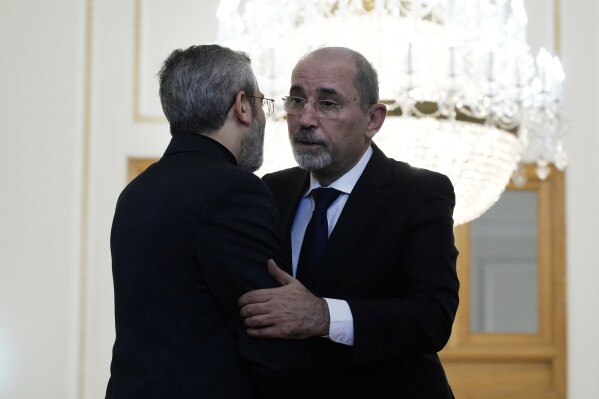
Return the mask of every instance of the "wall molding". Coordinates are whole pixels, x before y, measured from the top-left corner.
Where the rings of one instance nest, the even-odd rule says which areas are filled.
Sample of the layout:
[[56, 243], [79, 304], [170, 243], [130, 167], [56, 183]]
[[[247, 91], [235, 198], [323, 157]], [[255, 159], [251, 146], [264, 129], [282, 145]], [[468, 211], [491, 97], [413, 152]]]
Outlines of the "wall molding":
[[561, 56], [561, 0], [553, 0], [553, 18], [554, 48], [556, 55]]
[[166, 118], [162, 115], [143, 115], [140, 108], [141, 84], [141, 45], [142, 35], [141, 31], [142, 17], [142, 0], [134, 0], [134, 60], [133, 83], [133, 120], [137, 123], [146, 123], [163, 124], [167, 122]]
[[77, 387], [76, 394], [78, 399], [83, 399], [85, 394], [86, 370], [87, 321], [88, 289], [88, 274], [89, 266], [88, 262], [89, 250], [89, 217], [90, 169], [90, 158], [92, 99], [93, 38], [94, 19], [93, 15], [94, 7], [93, 0], [86, 0], [85, 22], [84, 99], [82, 143], [82, 171], [80, 245], [79, 278], [79, 305], [78, 314], [79, 320], [77, 370]]

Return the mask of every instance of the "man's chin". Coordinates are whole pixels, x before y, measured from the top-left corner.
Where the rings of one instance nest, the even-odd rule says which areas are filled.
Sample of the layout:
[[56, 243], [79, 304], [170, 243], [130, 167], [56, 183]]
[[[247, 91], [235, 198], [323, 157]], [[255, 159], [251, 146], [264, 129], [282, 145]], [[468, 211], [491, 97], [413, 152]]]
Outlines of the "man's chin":
[[239, 168], [240, 167], [253, 173], [254, 172], [258, 170], [262, 166], [263, 162], [263, 160], [260, 160], [255, 162], [247, 164], [239, 164]]
[[306, 151], [302, 149], [294, 147], [293, 150], [293, 154], [298, 166], [302, 169], [310, 171], [317, 171], [322, 169], [330, 165], [331, 161], [330, 156], [328, 156], [328, 153], [320, 151], [316, 152], [312, 151]]

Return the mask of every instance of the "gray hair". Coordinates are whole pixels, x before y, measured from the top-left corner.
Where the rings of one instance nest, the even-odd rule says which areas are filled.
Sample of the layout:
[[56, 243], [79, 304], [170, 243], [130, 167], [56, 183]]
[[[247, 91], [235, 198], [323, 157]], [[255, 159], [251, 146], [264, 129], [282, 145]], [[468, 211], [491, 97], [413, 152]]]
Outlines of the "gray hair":
[[379, 88], [378, 73], [371, 63], [360, 53], [352, 50], [351, 50], [356, 68], [356, 74], [354, 78], [354, 84], [360, 95], [362, 104], [361, 105], [361, 109], [365, 112], [369, 109], [371, 104], [375, 104], [379, 102]]
[[[160, 86], [159, 92], [162, 106], [165, 115], [170, 124], [171, 134], [188, 133], [208, 133], [219, 129], [224, 125], [228, 112], [235, 100], [235, 96], [240, 91], [244, 91], [249, 96], [253, 95], [258, 83], [251, 68], [251, 60], [247, 54], [216, 45], [200, 45], [190, 47], [184, 50], [179, 49], [172, 52], [166, 60], [158, 74]], [[253, 111], [255, 106], [254, 101], [249, 101]]]

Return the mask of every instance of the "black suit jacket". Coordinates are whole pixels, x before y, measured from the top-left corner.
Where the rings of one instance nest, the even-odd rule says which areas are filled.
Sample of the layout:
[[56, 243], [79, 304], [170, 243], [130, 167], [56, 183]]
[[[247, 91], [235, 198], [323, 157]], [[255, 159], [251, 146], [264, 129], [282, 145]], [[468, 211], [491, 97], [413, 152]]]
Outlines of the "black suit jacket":
[[[458, 303], [458, 281], [456, 271], [457, 250], [454, 245], [452, 214], [455, 200], [452, 186], [448, 178], [440, 174], [417, 168], [388, 158], [373, 144], [374, 153], [351, 194], [330, 237], [318, 286], [309, 287], [318, 296], [342, 299], [348, 301], [354, 320], [354, 346], [350, 347], [322, 338], [313, 338], [312, 369], [312, 397], [375, 398], [402, 398], [443, 399], [453, 397], [437, 354], [449, 339]], [[287, 233], [286, 256], [290, 256], [290, 231], [301, 196], [308, 188], [309, 174], [297, 167], [264, 176], [264, 180], [273, 191]]]
[[306, 342], [251, 339], [244, 330], [237, 305], [238, 298], [247, 291], [278, 285], [267, 272], [266, 262], [271, 256], [281, 262], [278, 212], [270, 191], [258, 177], [236, 166], [234, 156], [216, 141], [200, 135], [184, 134], [173, 137], [164, 156], [127, 186], [118, 199], [111, 234], [115, 304], [116, 337], [107, 392], [107, 398], [145, 399], [154, 398], [253, 398], [250, 374], [263, 381], [283, 381], [304, 356]]

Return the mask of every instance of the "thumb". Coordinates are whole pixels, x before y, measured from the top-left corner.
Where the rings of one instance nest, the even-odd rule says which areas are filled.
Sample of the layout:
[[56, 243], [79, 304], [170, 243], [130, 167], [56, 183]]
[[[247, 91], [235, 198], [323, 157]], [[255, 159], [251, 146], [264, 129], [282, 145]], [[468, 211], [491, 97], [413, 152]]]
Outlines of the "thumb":
[[278, 267], [273, 259], [269, 259], [267, 263], [268, 270], [271, 275], [276, 281], [282, 285], [286, 285], [290, 283], [295, 279], [290, 275]]

